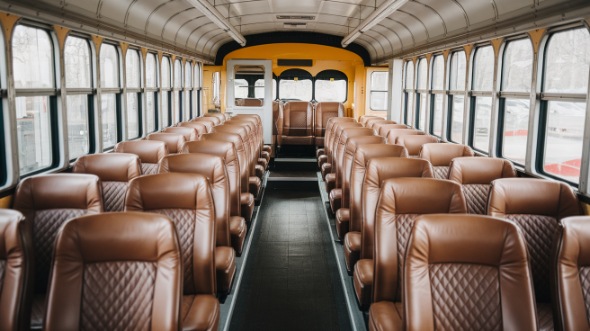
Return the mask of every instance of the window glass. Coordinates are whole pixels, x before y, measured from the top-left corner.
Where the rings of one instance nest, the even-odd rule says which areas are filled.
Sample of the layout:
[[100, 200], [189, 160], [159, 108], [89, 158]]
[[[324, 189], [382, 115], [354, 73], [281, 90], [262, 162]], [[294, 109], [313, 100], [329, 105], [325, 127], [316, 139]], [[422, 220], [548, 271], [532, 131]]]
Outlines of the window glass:
[[234, 97], [237, 98], [248, 98], [248, 82], [244, 79], [235, 79], [234, 82]]
[[432, 126], [432, 133], [440, 138], [442, 134], [442, 127], [443, 105], [443, 94], [434, 94], [433, 107]]
[[502, 91], [521, 92], [529, 92], [532, 78], [533, 52], [531, 43], [529, 39], [521, 39], [519, 40], [511, 41], [506, 45], [503, 62], [502, 81]]
[[184, 121], [190, 119], [191, 115], [191, 109], [190, 104], [191, 106], [190, 97], [190, 91], [187, 90], [182, 92], [183, 96], [182, 103], [183, 108], [182, 113], [183, 116], [182, 121]]
[[414, 120], [414, 92], [407, 92], [406, 95], [406, 124], [413, 126], [415, 125]]
[[[53, 47], [48, 33], [44, 30], [21, 25], [17, 25], [14, 31], [12, 39], [12, 50], [15, 88], [51, 88], [55, 87], [53, 57]], [[42, 101], [36, 99], [33, 103], [38, 103]]]
[[140, 88], [141, 86], [140, 81], [141, 83], [141, 74], [140, 57], [138, 51], [133, 49], [128, 49], [126, 56], [126, 83], [128, 88]]
[[[264, 97], [265, 91], [265, 83], [264, 79], [259, 79], [255, 81], [255, 98], [263, 99], [265, 96]], [[273, 92], [274, 90], [273, 96], [276, 95], [276, 82], [277, 81], [273, 80]]]
[[408, 89], [413, 89], [414, 85], [414, 65], [412, 61], [408, 61], [407, 63], [406, 61], [406, 68], [405, 75], [406, 73], [405, 88]]
[[101, 108], [102, 127], [103, 149], [105, 150], [113, 147], [117, 142], [117, 128], [116, 105], [116, 94], [102, 94], [101, 99]]
[[452, 109], [451, 114], [451, 121], [450, 140], [457, 143], [463, 143], [463, 138], [464, 104], [464, 95], [452, 95], [451, 98]]
[[181, 61], [178, 59], [175, 60], [174, 71], [174, 87], [177, 88], [181, 88], [182, 86], [183, 79], [182, 78], [182, 68]]
[[432, 85], [432, 89], [435, 90], [443, 90], [444, 86], [444, 60], [442, 55], [436, 55], [433, 59]]
[[490, 132], [491, 112], [492, 97], [477, 97], [475, 100], [474, 126], [473, 141], [473, 147], [485, 153], [488, 152]]
[[370, 109], [376, 111], [382, 111], [387, 110], [388, 88], [388, 77], [389, 73], [386, 71], [375, 71], [371, 73], [370, 101]]
[[543, 170], [548, 173], [576, 183], [578, 182], [580, 173], [584, 125], [586, 106], [586, 102], [570, 102], [548, 101], [546, 132], [544, 151]]
[[164, 91], [162, 94], [162, 111], [161, 113], [163, 126], [166, 127], [170, 125], [170, 119], [169, 114], [170, 110], [169, 93], [170, 92]]
[[453, 52], [451, 57], [450, 68], [450, 90], [454, 90], [458, 91], [465, 90], [466, 63], [465, 52], [463, 51]]
[[419, 119], [418, 127], [419, 129], [424, 130], [426, 127], [426, 117], [428, 102], [427, 104], [428, 94], [426, 93], [421, 93], [419, 94], [420, 98], [419, 111], [419, 116], [418, 121]]
[[[347, 89], [347, 84], [346, 80], [341, 79], [337, 80], [332, 79], [330, 80], [316, 80], [315, 85], [315, 97], [317, 101], [322, 102], [326, 102], [330, 101], [337, 102], [342, 102], [346, 101]], [[370, 98], [373, 99], [373, 96]]]
[[176, 90], [172, 93], [174, 93], [174, 102], [173, 115], [172, 119], [173, 123], [171, 124], [175, 124], [181, 121], [181, 109], [180, 105], [181, 103], [179, 91]]
[[418, 65], [418, 75], [417, 88], [420, 89], [427, 89], [427, 75], [428, 73], [427, 62], [426, 58], [423, 58], [419, 60]]
[[155, 54], [151, 53], [147, 53], [146, 64], [146, 87], [151, 88], [156, 88], [157, 86], [157, 75], [156, 58]]
[[312, 98], [312, 79], [299, 79], [295, 80], [287, 79], [281, 79], [279, 83], [279, 94], [282, 99], [289, 99], [305, 101], [310, 101]]
[[68, 133], [69, 155], [70, 159], [73, 159], [85, 154], [89, 154], [89, 138], [88, 115], [88, 95], [84, 94], [79, 95], [67, 95], [67, 111]]
[[494, 56], [493, 47], [490, 45], [476, 48], [473, 71], [473, 90], [478, 91], [492, 91], [493, 80], [494, 60]]
[[156, 120], [155, 113], [156, 115], [155, 97], [155, 93], [153, 92], [148, 92], [146, 95], [146, 124], [148, 133], [154, 132], [156, 129]]
[[138, 93], [127, 93], [127, 139], [133, 139], [139, 137], [139, 106]]
[[196, 63], [194, 67], [194, 87], [196, 88], [200, 88], [201, 86], [201, 67], [199, 63]]
[[102, 44], [100, 54], [101, 78], [101, 86], [104, 88], [115, 88], [120, 87], [119, 78], [119, 68], [118, 55], [117, 50], [115, 46], [110, 44]]
[[64, 54], [66, 86], [68, 88], [92, 88], [91, 79], [91, 64], [90, 47], [87, 40], [81, 38], [69, 36], [66, 40], [64, 50]]
[[171, 86], [171, 76], [170, 65], [170, 61], [168, 57], [163, 57], [162, 60], [161, 70], [162, 72], [162, 88], [170, 88]]
[[590, 60], [590, 36], [586, 28], [579, 28], [581, 29], [567, 30], [553, 34], [549, 40], [546, 51], [544, 82], [544, 91], [554, 93], [587, 93], [588, 75]]
[[192, 88], [192, 86], [191, 63], [187, 61], [185, 64], [184, 84], [184, 87], [187, 88]]
[[50, 115], [50, 98], [47, 96], [33, 96], [31, 97], [17, 97], [16, 102], [17, 136], [19, 148], [19, 156], [20, 174], [23, 175], [50, 166], [52, 162]]
[[504, 107], [503, 139], [502, 150], [502, 156], [512, 160], [517, 163], [521, 164], [525, 163], [528, 129], [530, 100], [524, 99], [506, 99]]

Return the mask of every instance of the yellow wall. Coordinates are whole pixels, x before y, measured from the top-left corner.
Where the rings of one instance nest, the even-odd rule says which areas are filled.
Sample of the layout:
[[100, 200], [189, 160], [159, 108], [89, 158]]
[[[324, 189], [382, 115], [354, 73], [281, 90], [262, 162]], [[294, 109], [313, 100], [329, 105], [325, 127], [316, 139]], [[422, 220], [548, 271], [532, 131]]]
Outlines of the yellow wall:
[[[313, 59], [313, 66], [300, 68], [307, 71], [313, 76], [324, 70], [331, 69], [342, 71], [348, 78], [348, 97], [345, 104], [348, 116], [358, 116], [364, 114], [365, 98], [365, 69], [362, 59], [354, 53], [343, 49], [327, 46], [311, 44], [287, 43], [281, 43], [247, 47], [243, 48], [230, 53], [225, 57], [223, 66], [205, 66], [203, 76], [204, 87], [211, 91], [212, 75], [214, 71], [221, 71], [221, 109], [225, 110], [225, 94], [226, 68], [227, 60], [236, 59], [261, 59], [272, 60], [272, 71], [278, 77], [283, 71], [299, 67], [277, 66], [277, 59]], [[212, 109], [212, 93], [209, 93], [205, 101], [206, 109]]]

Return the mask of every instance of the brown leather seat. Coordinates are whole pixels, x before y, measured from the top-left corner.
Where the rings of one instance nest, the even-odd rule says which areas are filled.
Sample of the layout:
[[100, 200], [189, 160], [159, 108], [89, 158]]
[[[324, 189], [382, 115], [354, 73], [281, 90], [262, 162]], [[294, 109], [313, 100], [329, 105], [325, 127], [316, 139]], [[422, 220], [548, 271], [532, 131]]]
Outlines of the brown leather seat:
[[358, 121], [362, 126], [367, 127], [367, 122], [371, 120], [384, 120], [384, 118], [379, 116], [371, 115], [361, 115], [358, 120]]
[[463, 192], [465, 196], [467, 204], [468, 212], [474, 214], [487, 214], [487, 206], [491, 183], [494, 179], [516, 177], [516, 172], [511, 162], [505, 159], [482, 157], [457, 157], [452, 160], [449, 169], [449, 179], [457, 182], [462, 185]]
[[[400, 161], [400, 167], [405, 170], [395, 169], [389, 164], [377, 161], [367, 170], [366, 183], [363, 187], [363, 221], [361, 231], [361, 249], [360, 260], [355, 264], [353, 278], [356, 295], [362, 308], [367, 308], [372, 301], [374, 277], [374, 264], [373, 257], [374, 251], [375, 219], [382, 216], [375, 211], [388, 208], [389, 216], [394, 217], [399, 223], [398, 243], [399, 257], [402, 261], [405, 253], [405, 244], [408, 240], [407, 234], [416, 216], [423, 214], [444, 213], [466, 213], [466, 203], [459, 184], [446, 180], [439, 180], [431, 178], [395, 178], [407, 175], [422, 176], [426, 177], [431, 175], [430, 167], [426, 165], [412, 170], [412, 161]], [[380, 206], [376, 205], [381, 198]], [[385, 203], [387, 207], [381, 207]], [[401, 163], [406, 163], [402, 167]], [[371, 174], [367, 173], [371, 169]]]
[[129, 153], [137, 155], [141, 161], [142, 174], [153, 174], [157, 173], [159, 160], [168, 154], [166, 143], [161, 141], [153, 140], [135, 140], [131, 141], [119, 142], [114, 148], [114, 152], [119, 153]]
[[[369, 331], [394, 330], [536, 330], [537, 326], [529, 265], [525, 243], [517, 228], [512, 223], [484, 216], [468, 215], [438, 215], [418, 216], [412, 230], [404, 267], [397, 254], [390, 254], [396, 248], [397, 223], [395, 219], [384, 217], [377, 224], [378, 230], [376, 254], [377, 264], [375, 296], [376, 302], [371, 305], [369, 316]], [[391, 286], [397, 283], [402, 272], [403, 287]], [[399, 296], [403, 296], [403, 304], [398, 303]]]
[[292, 101], [285, 104], [283, 108], [283, 112], [279, 114], [278, 127], [279, 145], [314, 145], [313, 126], [313, 108], [311, 102], [296, 101]]
[[338, 155], [337, 155], [340, 138], [343, 130], [349, 128], [363, 128], [360, 124], [356, 122], [345, 122], [343, 123], [335, 123], [333, 130], [333, 135], [330, 140], [331, 147], [330, 148], [330, 152], [328, 155], [328, 163], [322, 164], [321, 172], [325, 182], [326, 192], [330, 192], [335, 187], [336, 183], [336, 163], [338, 159]]
[[70, 219], [90, 213], [103, 213], [103, 205], [101, 193], [100, 180], [97, 176], [86, 174], [52, 174], [50, 175], [41, 175], [23, 179], [17, 188], [15, 195], [13, 208], [21, 212], [32, 229], [33, 247], [35, 265], [34, 270], [34, 295], [31, 314], [31, 328], [39, 329], [42, 325], [45, 312], [45, 299], [53, 252], [56, 237], [63, 223]]
[[323, 147], [324, 145], [325, 133], [327, 125], [328, 120], [333, 117], [344, 117], [344, 105], [339, 102], [319, 102], [315, 107], [315, 114], [314, 129], [315, 143], [316, 147]]
[[277, 136], [278, 132], [278, 119], [280, 110], [283, 106], [282, 102], [278, 101], [273, 101], [272, 108], [272, 115], [273, 113], [272, 122], [272, 140], [271, 157], [275, 157], [275, 148], [278, 143], [277, 144], [278, 138]]
[[432, 144], [424, 144], [420, 153], [420, 158], [430, 161], [433, 167], [435, 178], [444, 179], [448, 179], [448, 170], [452, 160], [457, 157], [474, 156], [473, 150], [468, 146], [459, 144], [445, 143], [434, 143]]
[[178, 330], [182, 287], [182, 262], [173, 223], [167, 218], [160, 215], [144, 213], [118, 213], [91, 215], [74, 219], [66, 223], [57, 239], [49, 292], [47, 313], [44, 325], [44, 330], [76, 330], [83, 329], [104, 330], [127, 329]]
[[230, 212], [230, 232], [232, 245], [239, 257], [241, 255], [245, 238], [247, 231], [245, 220], [241, 215], [241, 206], [240, 201], [241, 185], [239, 164], [235, 147], [231, 142], [211, 140], [201, 141], [187, 142], [183, 148], [183, 153], [197, 153], [214, 155], [222, 158], [225, 166], [229, 182]]
[[202, 118], [206, 118], [212, 120], [215, 126], [222, 124], [222, 119], [219, 115], [221, 114], [219, 113], [207, 113], [203, 115]]
[[384, 124], [380, 121], [378, 121], [373, 125], [373, 129], [377, 135], [379, 135], [385, 138], [390, 130], [395, 129], [409, 129], [407, 125], [401, 124], [391, 124], [393, 123]]
[[552, 242], [558, 230], [560, 220], [565, 217], [579, 215], [581, 211], [576, 197], [572, 189], [567, 184], [555, 181], [527, 178], [507, 178], [493, 180], [488, 206], [488, 215], [505, 218], [512, 221], [518, 225], [523, 233], [530, 257], [540, 330], [553, 330], [553, 316], [552, 316], [550, 283], [552, 251]]
[[344, 160], [346, 143], [350, 137], [365, 136], [373, 136], [373, 132], [370, 128], [356, 127], [343, 129], [335, 146], [336, 146], [334, 153], [334, 165], [333, 172], [335, 175], [335, 182], [334, 187], [329, 192], [329, 200], [331, 209], [334, 214], [339, 208], [340, 210], [342, 199], [342, 186], [343, 176], [342, 171]]
[[199, 117], [192, 119], [190, 122], [198, 123], [204, 125], [206, 129], [207, 134], [208, 133], [212, 132], [214, 127], [218, 121], [210, 117]]
[[[216, 278], [217, 282], [218, 291], [222, 296], [230, 292], [236, 268], [235, 261], [236, 250], [231, 246], [232, 242], [231, 239], [229, 210], [230, 206], [229, 189], [229, 181], [226, 169], [222, 158], [214, 155], [197, 153], [185, 154], [170, 155], [163, 158], [160, 162], [159, 173], [182, 173], [199, 174], [205, 176], [209, 181], [215, 209], [216, 231], [216, 246], [215, 258], [217, 274]], [[170, 189], [175, 189], [172, 185]]]
[[590, 301], [590, 292], [588, 292], [588, 273], [590, 262], [590, 227], [590, 217], [585, 216], [563, 218], [555, 242], [556, 252], [552, 267], [553, 274], [552, 279], [552, 288], [557, 302], [554, 306], [555, 326], [556, 330], [572, 331], [590, 329], [588, 305]]
[[354, 155], [352, 166], [350, 184], [349, 230], [349, 232], [345, 234], [343, 244], [344, 253], [347, 271], [351, 273], [356, 262], [360, 255], [361, 245], [361, 237], [360, 233], [363, 220], [362, 217], [362, 186], [365, 180], [366, 167], [370, 159], [378, 157], [406, 157], [407, 153], [404, 147], [397, 145], [375, 144], [359, 145]]
[[223, 124], [226, 120], [225, 115], [222, 113], [207, 113], [202, 116], [204, 117], [209, 117], [216, 118], [220, 121], [219, 122], [217, 125]]
[[207, 128], [205, 124], [197, 122], [191, 121], [187, 122], [180, 122], [177, 127], [186, 127], [196, 129], [198, 138], [196, 140], [202, 136], [202, 135], [207, 133]]
[[322, 169], [322, 165], [328, 161], [327, 155], [331, 152], [329, 150], [331, 146], [331, 141], [330, 137], [332, 133], [335, 123], [344, 122], [355, 122], [354, 118], [346, 117], [333, 117], [328, 120], [325, 128], [324, 141], [324, 147], [316, 149], [316, 156], [318, 160], [318, 168]]
[[268, 168], [268, 164], [270, 160], [270, 152], [262, 150], [263, 146], [263, 139], [262, 124], [258, 116], [254, 117], [256, 115], [248, 116], [241, 115], [235, 117], [228, 121], [226, 121], [226, 124], [235, 125], [240, 125], [248, 127], [250, 134], [250, 142], [252, 146], [252, 160], [258, 177], [262, 178], [264, 171]]
[[169, 127], [165, 128], [162, 132], [167, 133], [175, 133], [183, 135], [185, 137], [185, 141], [194, 141], [198, 140], [200, 135], [198, 130], [196, 128], [187, 126], [177, 126], [175, 127]]
[[372, 135], [374, 136], [358, 136], [349, 138], [346, 143], [341, 173], [342, 175], [342, 189], [341, 208], [338, 209], [335, 215], [336, 223], [336, 231], [338, 237], [341, 241], [349, 230], [350, 210], [350, 184], [354, 158], [354, 156], [359, 145], [374, 144], [384, 144], [385, 140], [381, 137]]
[[429, 135], [402, 135], [397, 138], [397, 144], [405, 147], [408, 151], [409, 157], [416, 158], [420, 156], [420, 152], [423, 145], [429, 143], [437, 143], [440, 141], [437, 137]]
[[0, 209], [0, 329], [10, 331], [29, 330], [33, 284], [33, 253], [32, 240], [29, 226], [27, 226], [23, 215], [18, 211], [6, 209]]
[[136, 154], [120, 153], [101, 153], [97, 154], [85, 155], [78, 158], [73, 167], [72, 173], [81, 173], [92, 174], [99, 177], [101, 181], [103, 202], [105, 211], [109, 212], [116, 211], [123, 211], [125, 204], [125, 196], [127, 192], [128, 182], [132, 179], [141, 175], [141, 162]]
[[385, 135], [387, 143], [392, 144], [399, 144], [398, 139], [400, 137], [406, 135], [425, 135], [425, 132], [419, 130], [413, 129], [390, 129], [386, 131], [385, 130]]
[[240, 171], [240, 176], [241, 184], [240, 182], [241, 192], [240, 196], [241, 212], [241, 216], [245, 219], [247, 223], [250, 223], [252, 218], [255, 204], [255, 200], [254, 195], [249, 192], [249, 170], [245, 148], [242, 141], [242, 138], [237, 134], [225, 132], [216, 132], [214, 133], [206, 134], [201, 137], [201, 141], [213, 140], [231, 142], [236, 149]]
[[186, 140], [184, 135], [176, 133], [151, 133], [145, 138], [148, 140], [154, 140], [161, 141], [165, 142], [168, 150], [168, 154], [175, 154], [180, 152]]

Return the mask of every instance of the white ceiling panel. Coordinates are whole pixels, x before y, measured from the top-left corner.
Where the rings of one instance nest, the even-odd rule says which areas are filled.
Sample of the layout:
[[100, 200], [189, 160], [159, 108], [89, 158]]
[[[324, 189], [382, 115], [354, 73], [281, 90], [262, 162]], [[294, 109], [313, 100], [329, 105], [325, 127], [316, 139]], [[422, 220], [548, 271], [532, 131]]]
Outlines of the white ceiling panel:
[[358, 5], [349, 3], [336, 2], [330, 1], [322, 1], [319, 8], [319, 13], [323, 14], [336, 15], [347, 17], [352, 16], [355, 11], [358, 12]]
[[321, 1], [319, 0], [291, 0], [287, 1], [283, 0], [269, 0], [273, 9], [277, 13], [299, 13], [312, 14], [317, 12]]
[[[96, 14], [99, 6], [100, 0], [89, 0], [85, 1], [73, 0], [66, 0], [68, 1], [64, 1], [66, 7], [69, 9], [72, 7], [76, 7], [81, 8], [88, 12]], [[58, 5], [62, 1], [56, 0], [46, 1], [48, 2], [52, 2]], [[75, 9], [72, 11], [76, 12], [81, 13]]]
[[101, 6], [99, 10], [99, 14], [101, 17], [105, 17], [117, 22], [124, 22], [125, 16], [130, 5], [132, 4], [133, 0], [104, 0], [101, 2]]

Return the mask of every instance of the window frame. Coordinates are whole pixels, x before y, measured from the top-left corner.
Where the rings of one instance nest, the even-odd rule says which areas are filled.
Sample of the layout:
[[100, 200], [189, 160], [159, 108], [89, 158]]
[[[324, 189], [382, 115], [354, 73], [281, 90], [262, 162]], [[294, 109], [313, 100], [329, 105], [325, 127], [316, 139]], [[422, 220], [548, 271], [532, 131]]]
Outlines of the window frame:
[[[488, 156], [490, 147], [490, 138], [493, 134], [493, 128], [492, 121], [494, 117], [492, 115], [494, 104], [494, 76], [495, 68], [492, 69], [492, 85], [490, 90], [475, 90], [475, 80], [477, 61], [477, 55], [480, 50], [488, 47], [491, 49], [493, 56], [492, 61], [492, 66], [495, 66], [495, 58], [494, 47], [490, 42], [475, 45], [472, 52], [472, 60], [469, 64], [470, 69], [469, 100], [469, 131], [467, 137], [468, 145], [475, 151], [484, 155]], [[479, 100], [484, 98], [490, 98], [490, 109], [487, 135], [488, 137], [487, 148], [484, 150], [475, 146], [477, 104]]]
[[[140, 139], [143, 135], [143, 127], [142, 123], [143, 117], [143, 95], [142, 90], [144, 86], [144, 70], [142, 53], [140, 49], [130, 47], [126, 50], [125, 59], [125, 89], [124, 93], [126, 114], [125, 121], [126, 126], [125, 139], [127, 140]], [[139, 86], [135, 87], [129, 87], [128, 76], [130, 62], [128, 62], [130, 52], [136, 52], [139, 62], [138, 60], [139, 69], [138, 67], [139, 79]], [[135, 94], [137, 101], [137, 135], [132, 137], [129, 134], [129, 98], [128, 100], [130, 94]]]
[[[444, 54], [440, 53], [436, 53], [431, 56], [430, 61], [429, 96], [430, 109], [428, 111], [430, 120], [428, 126], [428, 132], [437, 138], [442, 139], [444, 135], [445, 106], [445, 97], [447, 88], [446, 69]], [[436, 89], [434, 85], [435, 64], [437, 63], [439, 57], [442, 64], [442, 76], [440, 79], [442, 85], [440, 89]], [[435, 120], [436, 97], [440, 96], [441, 100], [440, 111], [441, 111], [439, 127], [440, 131], [440, 135], [435, 134]]]
[[[415, 108], [416, 86], [416, 66], [413, 59], [407, 59], [404, 64], [403, 85], [403, 101], [404, 123], [409, 126], [414, 127], [415, 116], [414, 112]], [[408, 67], [411, 63], [412, 67], [412, 80], [408, 88], [408, 76], [409, 72]]]
[[[160, 60], [159, 72], [161, 73], [159, 81], [160, 83], [160, 88], [161, 104], [159, 116], [160, 121], [161, 125], [159, 127], [161, 130], [172, 125], [172, 116], [171, 112], [172, 108], [171, 106], [172, 92], [172, 69], [171, 57], [168, 55], [163, 55]], [[164, 82], [166, 77], [164, 77], [163, 71], [164, 65], [162, 64], [166, 61], [168, 64], [169, 73], [168, 86], [165, 86]], [[165, 113], [167, 116], [163, 116]], [[166, 95], [166, 98], [163, 97]]]
[[[160, 108], [159, 106], [160, 96], [159, 92], [160, 80], [160, 67], [157, 53], [147, 51], [145, 58], [145, 68], [144, 72], [146, 77], [144, 90], [146, 104], [144, 108], [146, 126], [145, 126], [147, 134], [152, 133], [158, 131], [160, 126], [159, 121], [160, 118], [159, 113]], [[152, 114], [154, 127], [152, 131], [148, 126], [147, 120], [150, 115], [148, 112], [148, 104], [147, 100], [150, 93], [153, 97], [153, 101], [154, 113]], [[154, 61], [154, 73], [150, 73], [155, 76], [154, 79], [154, 86], [148, 86], [147, 81], [147, 77], [151, 75], [147, 72], [148, 67], [147, 62], [149, 57], [153, 57]]]
[[[100, 91], [101, 119], [99, 124], [101, 140], [101, 148], [102, 152], [108, 151], [112, 150], [117, 143], [122, 141], [123, 137], [122, 118], [123, 81], [123, 75], [126, 74], [123, 70], [122, 52], [119, 44], [113, 41], [106, 40], [101, 44], [98, 61], [100, 64], [100, 75], [101, 79], [99, 83], [101, 88]], [[102, 87], [102, 78], [104, 71], [101, 58], [105, 45], [114, 46], [117, 56], [118, 82], [118, 87]], [[105, 147], [105, 143], [103, 138], [104, 130], [103, 126], [104, 122], [104, 118], [102, 113], [104, 97], [111, 94], [115, 94], [115, 103], [116, 107], [115, 112], [115, 125], [116, 129], [115, 138], [115, 145]]]

